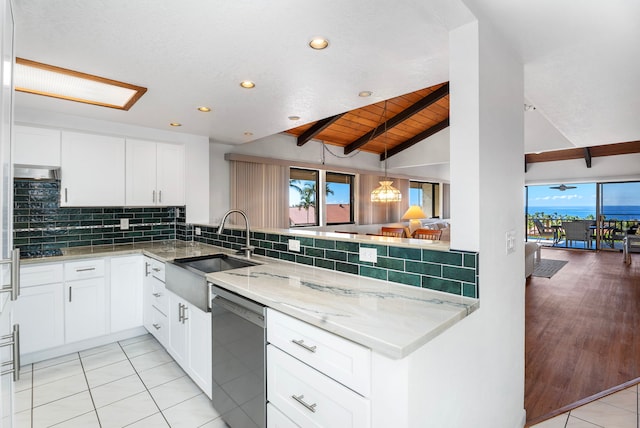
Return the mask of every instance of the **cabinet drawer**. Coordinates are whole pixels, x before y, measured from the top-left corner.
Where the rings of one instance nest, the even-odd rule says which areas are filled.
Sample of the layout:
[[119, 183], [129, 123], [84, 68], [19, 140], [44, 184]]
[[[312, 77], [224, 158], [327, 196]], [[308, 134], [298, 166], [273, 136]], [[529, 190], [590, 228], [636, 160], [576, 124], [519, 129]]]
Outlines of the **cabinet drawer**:
[[315, 368], [321, 372], [365, 396], [370, 394], [371, 351], [367, 348], [284, 314], [273, 310], [268, 310], [267, 317], [267, 338], [268, 342]]
[[272, 345], [267, 345], [267, 400], [299, 426], [308, 427], [336, 427], [347, 428], [352, 427], [365, 428], [370, 426], [370, 401], [280, 350]]
[[169, 297], [164, 283], [154, 278], [151, 283], [151, 294], [150, 299], [152, 306], [161, 312], [165, 315], [169, 315]]
[[165, 282], [165, 263], [157, 260], [146, 257], [145, 260], [145, 275], [154, 277], [160, 281]]
[[104, 276], [105, 272], [104, 261], [103, 259], [91, 259], [87, 260], [83, 260], [74, 262], [69, 262], [65, 263], [64, 268], [65, 280], [68, 281], [91, 278], [100, 277]]
[[162, 313], [155, 308], [151, 308], [151, 324], [150, 333], [164, 346], [168, 345], [169, 333], [169, 321], [167, 317]]
[[27, 287], [52, 283], [62, 282], [63, 274], [63, 267], [61, 263], [55, 264], [41, 264], [25, 266], [21, 266], [20, 271], [20, 283], [21, 287]]
[[288, 418], [274, 406], [269, 402], [266, 407], [267, 407], [267, 428], [299, 428], [296, 424]]

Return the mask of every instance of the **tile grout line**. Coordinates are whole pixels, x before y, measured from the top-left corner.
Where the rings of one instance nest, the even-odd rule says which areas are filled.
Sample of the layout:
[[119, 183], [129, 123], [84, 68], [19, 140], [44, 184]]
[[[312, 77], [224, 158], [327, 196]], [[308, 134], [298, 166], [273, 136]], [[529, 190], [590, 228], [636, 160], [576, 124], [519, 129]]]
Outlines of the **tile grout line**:
[[89, 386], [88, 380], [80, 352], [77, 352], [78, 356], [85, 380], [90, 397], [93, 407], [93, 411], [95, 414], [100, 428], [102, 427], [102, 426], [99, 415], [97, 411], [97, 410], [93, 396], [90, 385]]
[[[172, 427], [166, 418], [163, 412], [160, 408], [158, 404], [144, 381], [141, 377], [137, 369], [130, 360], [129, 356], [121, 343], [118, 340], [118, 344], [122, 350], [133, 369], [136, 375], [144, 386], [145, 390], [148, 394], [158, 410], [158, 411], [167, 424], [168, 427]], [[146, 418], [146, 417], [132, 423], [136, 423]], [[133, 342], [136, 343], [141, 343], [139, 342]], [[143, 355], [148, 354], [144, 353]], [[149, 415], [148, 417], [153, 415]], [[128, 426], [132, 424], [128, 424]]]

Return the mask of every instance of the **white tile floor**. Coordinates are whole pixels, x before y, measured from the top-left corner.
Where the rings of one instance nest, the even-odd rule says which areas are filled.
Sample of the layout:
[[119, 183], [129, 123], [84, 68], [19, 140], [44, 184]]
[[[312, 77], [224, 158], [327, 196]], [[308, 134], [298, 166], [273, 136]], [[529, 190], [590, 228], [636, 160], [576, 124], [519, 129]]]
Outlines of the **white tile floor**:
[[[195, 427], [222, 428], [226, 426], [206, 395], [198, 388], [151, 335], [144, 335], [138, 337], [22, 367], [20, 380], [16, 384], [16, 423], [18, 428], [63, 427], [101, 428], [122, 427]], [[232, 412], [236, 404], [217, 406], [223, 412]], [[218, 400], [224, 401], [224, 395], [218, 395]]]
[[640, 428], [640, 409], [639, 386], [636, 385], [577, 408], [573, 410], [538, 424], [532, 426], [532, 428]]

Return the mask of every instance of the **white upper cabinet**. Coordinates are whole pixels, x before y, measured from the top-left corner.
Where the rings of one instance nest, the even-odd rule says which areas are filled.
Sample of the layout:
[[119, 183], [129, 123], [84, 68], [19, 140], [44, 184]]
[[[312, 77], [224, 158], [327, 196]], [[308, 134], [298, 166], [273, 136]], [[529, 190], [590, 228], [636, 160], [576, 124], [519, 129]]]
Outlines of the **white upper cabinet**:
[[184, 205], [185, 201], [184, 158], [184, 146], [175, 144], [159, 143], [141, 140], [127, 139], [126, 144], [126, 206], [161, 206]]
[[14, 126], [14, 150], [13, 163], [20, 165], [38, 166], [61, 167], [61, 130], [43, 128], [22, 126]]
[[125, 138], [63, 131], [61, 147], [61, 206], [125, 206]]

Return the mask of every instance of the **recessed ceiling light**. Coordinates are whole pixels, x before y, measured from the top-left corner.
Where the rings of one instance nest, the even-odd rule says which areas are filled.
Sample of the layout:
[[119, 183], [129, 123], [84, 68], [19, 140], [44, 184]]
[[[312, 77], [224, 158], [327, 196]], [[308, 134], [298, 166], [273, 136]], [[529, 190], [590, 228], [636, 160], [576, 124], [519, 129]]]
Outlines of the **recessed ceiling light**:
[[300, 120], [300, 116], [292, 115], [293, 116], [288, 116], [288, 119], [294, 121]]
[[210, 112], [211, 110], [211, 108], [204, 106], [200, 106], [202, 107], [198, 107], [197, 109], [202, 112]]
[[173, 122], [169, 124], [171, 125], [169, 126], [175, 127], [179, 127], [183, 125], [181, 123]]
[[317, 37], [318, 38], [313, 38], [309, 43], [310, 47], [316, 50], [321, 50], [327, 48], [329, 44], [328, 40], [323, 38]]
[[253, 136], [253, 133], [248, 131], [243, 133], [245, 134], [243, 135], [248, 136]]
[[23, 92], [112, 108], [124, 110], [129, 110], [135, 103], [147, 90], [146, 88], [93, 75], [20, 58], [16, 58], [15, 77], [15, 90]]
[[362, 91], [357, 94], [361, 97], [368, 97], [372, 95], [372, 92], [370, 91]]
[[247, 89], [250, 89], [255, 87], [255, 83], [251, 81], [247, 80], [240, 82], [240, 86]]

